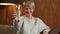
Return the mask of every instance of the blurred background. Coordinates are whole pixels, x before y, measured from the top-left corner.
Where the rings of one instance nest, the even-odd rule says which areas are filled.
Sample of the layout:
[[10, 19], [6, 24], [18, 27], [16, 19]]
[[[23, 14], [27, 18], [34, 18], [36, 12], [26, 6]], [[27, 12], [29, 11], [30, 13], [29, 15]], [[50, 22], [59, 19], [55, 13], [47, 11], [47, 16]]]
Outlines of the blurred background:
[[[52, 29], [56, 28], [60, 26], [60, 0], [32, 0], [35, 2], [36, 6], [35, 13], [34, 11], [33, 16], [41, 18], [45, 23], [46, 24]], [[13, 18], [13, 14], [15, 7], [15, 5], [7, 5], [9, 6], [5, 5], [0, 5], [0, 25], [7, 25], [11, 26], [13, 23], [13, 19], [12, 16]], [[25, 0], [23, 0], [17, 0], [17, 1], [21, 6], [24, 1]], [[21, 7], [20, 11], [21, 9], [21, 15], [24, 15], [24, 11], [22, 7]]]

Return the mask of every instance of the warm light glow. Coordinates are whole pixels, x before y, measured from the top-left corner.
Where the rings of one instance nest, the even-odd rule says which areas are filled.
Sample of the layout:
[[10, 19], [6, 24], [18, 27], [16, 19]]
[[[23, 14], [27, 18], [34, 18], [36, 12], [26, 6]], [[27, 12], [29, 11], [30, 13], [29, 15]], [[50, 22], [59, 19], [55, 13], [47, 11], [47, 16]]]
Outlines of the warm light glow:
[[17, 4], [9, 3], [0, 3], [0, 5], [15, 5]]

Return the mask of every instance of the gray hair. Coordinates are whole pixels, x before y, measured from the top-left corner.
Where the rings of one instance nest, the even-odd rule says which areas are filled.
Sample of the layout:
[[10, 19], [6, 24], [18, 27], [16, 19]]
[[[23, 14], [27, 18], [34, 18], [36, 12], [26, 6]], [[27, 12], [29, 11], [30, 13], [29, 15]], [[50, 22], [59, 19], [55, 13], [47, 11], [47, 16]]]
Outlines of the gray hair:
[[32, 1], [25, 1], [24, 3], [23, 1], [23, 5], [24, 9], [26, 6], [31, 7], [35, 9], [35, 3]]

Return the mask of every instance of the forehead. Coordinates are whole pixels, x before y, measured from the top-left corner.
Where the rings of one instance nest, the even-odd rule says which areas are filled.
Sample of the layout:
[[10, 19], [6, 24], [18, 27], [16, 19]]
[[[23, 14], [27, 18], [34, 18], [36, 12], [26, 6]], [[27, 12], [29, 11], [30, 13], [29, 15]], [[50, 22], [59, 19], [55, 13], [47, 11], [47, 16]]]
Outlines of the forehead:
[[29, 8], [34, 9], [32, 6], [25, 6], [25, 8]]
[[27, 6], [24, 7], [27, 8], [31, 8], [33, 7]]

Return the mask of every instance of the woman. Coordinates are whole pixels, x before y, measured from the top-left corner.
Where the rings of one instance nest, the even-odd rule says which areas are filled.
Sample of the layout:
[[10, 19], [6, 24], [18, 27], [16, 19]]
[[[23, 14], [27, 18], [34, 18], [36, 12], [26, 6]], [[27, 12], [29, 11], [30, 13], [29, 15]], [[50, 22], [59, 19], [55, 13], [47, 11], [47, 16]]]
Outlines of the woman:
[[[41, 31], [43, 31], [43, 34], [48, 34], [48, 33], [50, 30], [50, 28], [40, 19], [32, 16], [33, 13], [35, 8], [35, 3], [32, 1], [25, 1], [23, 4], [23, 6], [25, 14], [24, 16], [20, 16], [19, 18], [19, 22], [15, 24], [18, 24], [16, 25], [17, 27], [16, 28], [18, 29], [17, 34], [40, 34]], [[18, 21], [18, 18], [16, 16], [15, 20]]]

